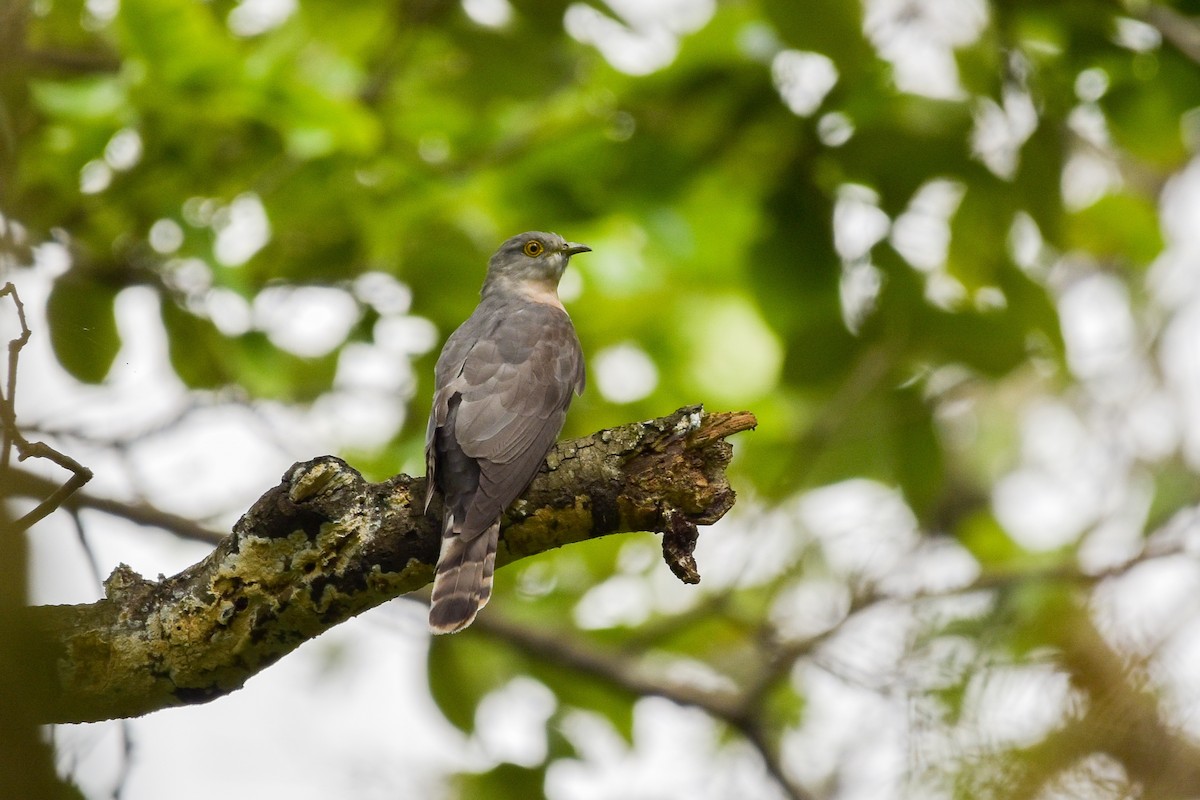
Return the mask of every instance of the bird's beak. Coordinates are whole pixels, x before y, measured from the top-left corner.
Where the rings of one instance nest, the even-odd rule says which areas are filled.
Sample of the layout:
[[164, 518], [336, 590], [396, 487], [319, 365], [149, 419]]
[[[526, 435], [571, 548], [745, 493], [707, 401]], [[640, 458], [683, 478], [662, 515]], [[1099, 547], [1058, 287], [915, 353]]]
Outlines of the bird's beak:
[[567, 257], [584, 252], [590, 252], [591, 248], [585, 245], [568, 241], [562, 251]]

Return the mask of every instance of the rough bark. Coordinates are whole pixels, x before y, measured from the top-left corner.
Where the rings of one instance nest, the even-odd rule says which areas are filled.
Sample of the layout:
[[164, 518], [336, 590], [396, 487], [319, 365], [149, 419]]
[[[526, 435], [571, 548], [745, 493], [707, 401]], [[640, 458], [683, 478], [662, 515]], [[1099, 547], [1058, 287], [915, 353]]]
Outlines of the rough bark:
[[[439, 546], [437, 500], [426, 518], [421, 511], [425, 481], [403, 475], [372, 485], [342, 460], [329, 455], [292, 466], [279, 484], [258, 499], [209, 556], [175, 576], [152, 582], [121, 564], [105, 583], [105, 599], [86, 605], [29, 608], [39, 644], [29, 656], [40, 662], [47, 722], [75, 722], [134, 716], [170, 706], [205, 702], [238, 689], [251, 676], [330, 627], [397, 596], [419, 589], [431, 580]], [[723, 438], [755, 426], [754, 416], [746, 412], [706, 414], [698, 405], [649, 422], [629, 424], [556, 445], [530, 489], [509, 510], [502, 531], [497, 566], [563, 545], [613, 533], [650, 530], [664, 532], [664, 554], [672, 570], [687, 582], [700, 579], [691, 555], [698, 525], [715, 523], [733, 504], [735, 496], [724, 474], [733, 450]]]

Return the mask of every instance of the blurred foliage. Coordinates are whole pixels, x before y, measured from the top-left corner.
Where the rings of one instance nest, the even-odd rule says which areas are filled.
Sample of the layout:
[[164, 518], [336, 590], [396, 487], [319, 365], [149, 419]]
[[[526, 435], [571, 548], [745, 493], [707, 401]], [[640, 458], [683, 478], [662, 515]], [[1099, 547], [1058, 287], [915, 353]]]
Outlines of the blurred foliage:
[[[126, 286], [154, 288], [177, 376], [196, 391], [236, 387], [245, 398], [308, 403], [331, 389], [342, 349], [385, 336], [387, 315], [354, 281], [382, 271], [412, 289], [412, 314], [431, 320], [442, 338], [472, 309], [488, 254], [507, 235], [532, 228], [558, 231], [595, 249], [574, 261], [584, 289], [570, 307], [588, 356], [632, 342], [655, 362], [659, 381], [643, 399], [617, 404], [592, 386], [571, 411], [567, 436], [697, 403], [755, 410], [760, 430], [735, 442], [744, 497], [785, 504], [803, 490], [856, 477], [898, 487], [928, 537], [953, 537], [987, 570], [1044, 573], [1071, 563], [1071, 551], [1033, 557], [1005, 533], [988, 504], [995, 479], [1013, 459], [1019, 397], [1072, 386], [1048, 264], [1068, 252], [1126, 281], [1140, 308], [1139, 277], [1163, 249], [1157, 193], [1194, 156], [1200, 73], [1183, 43], [1200, 35], [1193, 5], [1098, 1], [962, 3], [980, 15], [978, 31], [940, 41], [960, 87], [948, 93], [901, 88], [887, 30], [936, 36], [937, 3], [896, 10], [884, 2], [749, 0], [693, 4], [707, 21], [656, 30], [680, 48], [668, 65], [635, 76], [614, 68], [597, 49], [564, 31], [564, 18], [605, 19], [631, 36], [652, 37], [603, 3], [513, 0], [502, 25], [480, 24], [457, 3], [419, 0], [378, 3], [307, 0], [277, 19], [257, 16], [267, 3], [184, 0], [6, 0], [0, 11], [0, 238], [21, 261], [47, 242], [67, 248], [72, 260], [49, 297], [50, 337], [61, 365], [81, 382], [102, 383], [120, 346], [113, 301]], [[725, 723], [774, 747], [803, 714], [803, 691], [787, 681], [791, 664], [807, 651], [771, 627], [769, 611], [785, 590], [825, 567], [804, 554], [772, 580], [712, 591], [683, 614], [649, 607], [643, 620], [575, 631], [573, 610], [607, 579], [662, 570], [623, 567], [624, 543], [582, 545], [498, 574], [495, 613], [529, 626], [571, 629], [578, 645], [629, 658], [698, 662], [756, 693]], [[631, 739], [633, 689], [553, 664], [496, 636], [467, 634], [432, 645], [430, 689], [450, 721], [470, 733], [480, 699], [518, 675], [532, 675], [552, 690], [562, 707], [595, 710]], [[1037, 582], [1003, 591], [988, 615], [926, 633], [972, 638], [982, 651], [1020, 660], [1045, 648], [1069, 649], [1052, 620], [1077, 611], [1071, 591]], [[353, 291], [360, 315], [341, 344], [318, 356], [285, 350], [251, 311], [263, 291], [278, 285], [325, 285]], [[435, 349], [416, 359], [406, 424], [388, 443], [354, 460], [376, 478], [418, 464]], [[532, 796], [547, 768], [503, 764], [461, 782], [462, 796]], [[837, 82], [799, 115], [788, 106], [813, 74], [785, 75], [782, 53], [817, 54], [836, 70]], [[1065, 195], [1071, 158], [1100, 155], [1123, 177], [1082, 201]], [[1156, 472], [1155, 520], [1195, 499], [1194, 478], [1176, 463]], [[969, 443], [950, 435], [941, 412], [962, 397], [978, 404], [979, 430]], [[913, 256], [898, 234], [904, 219], [923, 223], [935, 243], [933, 257]], [[265, 217], [256, 247], [235, 226], [254, 207]], [[952, 717], [967, 685], [953, 682], [934, 691]], [[921, 205], [931, 186], [949, 187], [951, 200], [940, 212]], [[217, 300], [248, 310], [241, 326], [223, 322]], [[961, 797], [982, 792], [966, 766], [957, 784]], [[574, 754], [569, 741], [556, 735], [550, 759]], [[1101, 120], [1103, 136], [1089, 138], [1086, 119]], [[874, 589], [851, 585], [858, 604]], [[1055, 771], [1031, 761], [1043, 780]]]

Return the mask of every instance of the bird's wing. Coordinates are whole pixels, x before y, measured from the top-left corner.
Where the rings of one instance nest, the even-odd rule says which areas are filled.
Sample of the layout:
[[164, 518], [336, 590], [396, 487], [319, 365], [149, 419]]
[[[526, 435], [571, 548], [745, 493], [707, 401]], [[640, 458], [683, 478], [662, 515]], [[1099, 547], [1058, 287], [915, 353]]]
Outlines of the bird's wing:
[[520, 303], [499, 312], [487, 335], [476, 338], [463, 360], [460, 374], [446, 384], [460, 395], [453, 436], [464, 454], [477, 460], [480, 470], [479, 484], [461, 531], [467, 538], [483, 532], [529, 484], [561, 430], [573, 390], [580, 386], [583, 364], [581, 349], [569, 318], [563, 310], [539, 303]]
[[439, 356], [435, 369], [435, 391], [432, 401], [425, 445], [427, 487], [424, 507], [427, 511], [435, 489], [438, 466], [437, 431], [446, 425], [450, 415], [451, 403], [456, 394], [460, 394], [465, 385], [462, 375], [466, 361], [476, 346], [496, 336], [496, 327], [502, 319], [493, 309], [481, 305], [447, 340]]

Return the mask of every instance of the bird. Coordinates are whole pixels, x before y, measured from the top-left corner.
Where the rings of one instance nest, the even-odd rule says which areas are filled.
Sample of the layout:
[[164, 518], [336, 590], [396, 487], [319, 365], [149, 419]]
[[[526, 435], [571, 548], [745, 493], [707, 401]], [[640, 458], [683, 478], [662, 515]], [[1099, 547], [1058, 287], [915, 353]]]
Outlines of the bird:
[[529, 486], [560, 433], [573, 396], [583, 393], [586, 378], [583, 352], [574, 326], [558, 295], [558, 283], [572, 256], [592, 250], [588, 246], [567, 241], [555, 233], [531, 231], [508, 238], [491, 257], [476, 309], [447, 340], [436, 363], [434, 392], [425, 445], [427, 485], [424, 510], [427, 515], [435, 490], [443, 496], [442, 538], [432, 591], [428, 625], [434, 634], [457, 632], [470, 625], [490, 598], [501, 515]]

